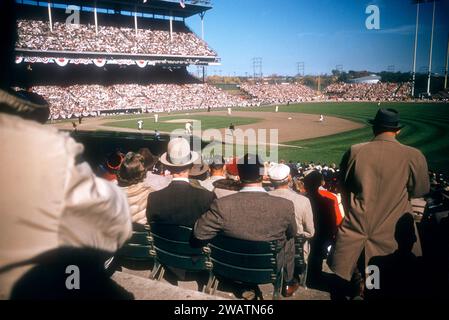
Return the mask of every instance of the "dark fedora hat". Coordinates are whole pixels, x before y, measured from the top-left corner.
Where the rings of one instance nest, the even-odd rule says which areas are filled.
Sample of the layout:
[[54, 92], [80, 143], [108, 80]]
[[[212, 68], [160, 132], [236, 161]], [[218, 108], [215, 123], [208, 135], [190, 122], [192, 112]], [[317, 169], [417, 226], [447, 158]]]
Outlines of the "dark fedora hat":
[[371, 119], [367, 121], [375, 127], [379, 127], [389, 129], [398, 130], [404, 127], [399, 123], [399, 113], [397, 110], [390, 108], [386, 109], [384, 108], [380, 108], [377, 113], [374, 119]]
[[259, 155], [251, 154], [246, 154], [244, 157], [239, 159], [237, 165], [239, 175], [240, 179], [243, 183], [249, 183], [258, 182], [262, 180], [263, 172], [264, 165], [262, 160]]

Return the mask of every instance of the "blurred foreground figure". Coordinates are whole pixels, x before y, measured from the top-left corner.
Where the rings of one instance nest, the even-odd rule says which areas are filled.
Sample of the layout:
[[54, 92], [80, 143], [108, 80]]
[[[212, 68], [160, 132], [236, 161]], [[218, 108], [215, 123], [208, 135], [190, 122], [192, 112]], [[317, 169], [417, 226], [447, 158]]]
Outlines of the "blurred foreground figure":
[[[359, 287], [358, 295], [363, 296], [363, 287], [365, 275], [365, 267], [372, 257], [390, 255], [399, 247], [394, 237], [396, 224], [401, 217], [408, 212], [413, 212], [410, 199], [421, 197], [429, 192], [429, 183], [427, 163], [425, 158], [419, 150], [401, 144], [395, 139], [402, 127], [399, 122], [399, 113], [393, 109], [379, 109], [374, 120], [369, 121], [373, 126], [374, 139], [370, 142], [355, 145], [344, 155], [341, 163], [342, 199], [347, 214], [344, 219], [338, 231], [334, 254], [330, 262], [332, 270], [340, 277], [348, 281], [352, 278], [354, 283]], [[422, 254], [418, 237], [412, 252], [418, 256]]]
[[[39, 96], [24, 92], [18, 93], [9, 90], [11, 82], [15, 33], [14, 0], [5, 0], [0, 2], [0, 11], [10, 13], [0, 20], [0, 26], [3, 31], [0, 36], [0, 139], [3, 151], [0, 162], [0, 174], [2, 178], [0, 222], [0, 299], [10, 298], [12, 288], [38, 261], [31, 260], [43, 254], [63, 247], [80, 248], [90, 248], [113, 252], [123, 244], [131, 235], [131, 221], [127, 201], [123, 192], [115, 185], [103, 179], [96, 177], [87, 163], [80, 162], [79, 158], [83, 151], [83, 146], [65, 134], [51, 127], [41, 125], [48, 119], [49, 113], [48, 104]], [[52, 277], [50, 268], [46, 277]]]

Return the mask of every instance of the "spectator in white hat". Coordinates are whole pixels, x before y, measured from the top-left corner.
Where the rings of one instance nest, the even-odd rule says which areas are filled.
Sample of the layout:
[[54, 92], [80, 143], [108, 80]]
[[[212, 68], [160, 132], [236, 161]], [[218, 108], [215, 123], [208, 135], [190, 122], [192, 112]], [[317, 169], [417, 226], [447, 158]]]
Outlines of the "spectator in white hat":
[[275, 189], [276, 190], [270, 191], [270, 194], [288, 199], [294, 203], [296, 219], [298, 226], [298, 230], [297, 235], [302, 235], [310, 239], [314, 234], [313, 215], [310, 202], [308, 198], [292, 191], [289, 187], [289, 182], [291, 181], [290, 168], [284, 164], [275, 164], [269, 168], [268, 172], [271, 182]]
[[168, 224], [181, 225], [192, 227], [201, 214], [207, 211], [215, 197], [213, 193], [205, 189], [198, 184], [192, 184], [189, 179], [189, 174], [194, 162], [199, 158], [198, 153], [190, 150], [189, 142], [183, 138], [175, 138], [170, 141], [167, 148], [167, 152], [161, 156], [160, 161], [172, 173], [173, 177], [172, 182], [164, 189], [150, 193], [148, 198], [147, 213], [147, 220], [150, 222], [160, 222]]
[[[289, 182], [291, 181], [290, 168], [284, 164], [274, 164], [269, 168], [268, 172], [271, 182], [275, 189], [275, 190], [268, 192], [272, 195], [287, 199], [294, 203], [295, 217], [297, 224], [297, 236], [302, 236], [306, 238], [313, 238], [314, 232], [313, 211], [310, 202], [308, 198], [295, 192], [289, 188]], [[309, 251], [308, 243], [304, 249], [305, 258], [307, 259]]]

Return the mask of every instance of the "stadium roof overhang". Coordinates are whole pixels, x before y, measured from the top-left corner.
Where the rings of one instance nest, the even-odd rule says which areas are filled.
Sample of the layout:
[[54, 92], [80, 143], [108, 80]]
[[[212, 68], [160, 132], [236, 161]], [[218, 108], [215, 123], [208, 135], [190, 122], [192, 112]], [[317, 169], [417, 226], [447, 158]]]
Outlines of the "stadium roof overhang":
[[144, 4], [144, 0], [63, 0], [52, 0], [46, 2], [51, 2], [60, 4], [73, 5], [87, 7], [93, 7], [134, 12], [135, 11], [150, 14], [187, 18], [197, 14], [201, 14], [213, 8], [212, 7], [210, 0], [184, 0], [182, 6], [180, 0], [147, 0]]

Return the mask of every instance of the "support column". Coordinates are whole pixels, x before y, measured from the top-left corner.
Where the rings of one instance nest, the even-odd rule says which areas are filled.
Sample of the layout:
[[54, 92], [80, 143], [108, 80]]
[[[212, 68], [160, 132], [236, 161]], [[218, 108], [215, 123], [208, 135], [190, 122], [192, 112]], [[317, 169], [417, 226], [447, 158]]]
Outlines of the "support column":
[[173, 18], [171, 14], [169, 21], [170, 25], [170, 41], [174, 40], [173, 39]]
[[135, 30], [136, 38], [138, 34], [137, 16], [137, 12], [135, 7], [134, 18]]
[[416, 18], [415, 33], [414, 49], [413, 62], [412, 81], [411, 96], [414, 97], [415, 93], [415, 88], [416, 68], [416, 60], [417, 48], [418, 34], [419, 14], [419, 1], [417, 4]]
[[204, 20], [205, 12], [201, 12], [203, 13], [200, 13], [201, 21], [201, 37], [203, 41], [204, 39]]
[[434, 31], [435, 13], [435, 9], [436, 1], [434, 0], [433, 3], [432, 25], [431, 36], [430, 48], [429, 57], [428, 77], [427, 88], [427, 94], [429, 97], [430, 93], [431, 73], [432, 69], [432, 60], [433, 40]]
[[97, 9], [98, 8], [94, 7], [94, 12], [95, 28], [96, 34], [98, 34], [98, 26], [97, 13]]
[[49, 23], [50, 31], [53, 32], [52, 23], [52, 17], [51, 6], [51, 2], [48, 2], [48, 7]]

